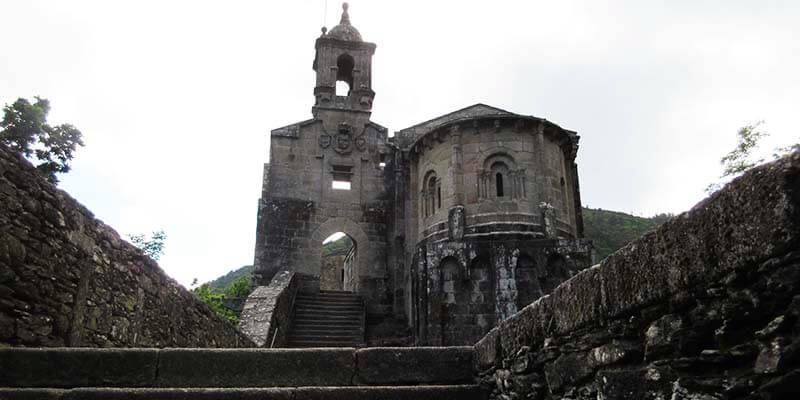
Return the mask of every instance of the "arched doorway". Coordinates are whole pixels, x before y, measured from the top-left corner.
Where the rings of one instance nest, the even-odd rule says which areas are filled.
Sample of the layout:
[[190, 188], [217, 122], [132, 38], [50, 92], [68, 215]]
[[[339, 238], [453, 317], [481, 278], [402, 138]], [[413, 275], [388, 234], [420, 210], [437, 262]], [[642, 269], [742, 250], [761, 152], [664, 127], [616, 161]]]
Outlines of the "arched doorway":
[[320, 278], [320, 290], [355, 291], [357, 279], [357, 249], [356, 242], [350, 236], [343, 232], [335, 232], [322, 241], [321, 255]]
[[347, 277], [348, 285], [345, 289], [343, 280], [342, 289], [353, 292], [361, 292], [362, 281], [369, 272], [367, 262], [373, 255], [370, 250], [370, 243], [368, 237], [360, 225], [347, 218], [338, 217], [328, 219], [318, 226], [316, 230], [312, 233], [310, 245], [304, 255], [304, 272], [322, 278], [324, 265], [322, 254], [323, 242], [337, 233], [344, 234], [350, 238], [355, 249], [352, 258], [352, 269], [342, 271], [351, 272]]

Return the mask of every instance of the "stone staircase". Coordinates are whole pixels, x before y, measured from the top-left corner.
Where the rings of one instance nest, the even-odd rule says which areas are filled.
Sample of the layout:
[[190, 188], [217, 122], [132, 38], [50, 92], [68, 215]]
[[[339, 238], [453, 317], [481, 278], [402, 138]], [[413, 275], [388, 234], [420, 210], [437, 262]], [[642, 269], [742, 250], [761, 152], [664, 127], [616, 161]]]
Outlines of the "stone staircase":
[[412, 400], [482, 400], [488, 398], [488, 392], [476, 384], [473, 362], [474, 351], [472, 347], [428, 348], [404, 348], [254, 349], [107, 349], [85, 348], [0, 348], [0, 400], [40, 399], [45, 400], [209, 400], [246, 399], [257, 400]]
[[313, 347], [363, 347], [365, 343], [364, 339], [365, 309], [362, 297], [350, 292], [321, 290], [317, 292], [300, 291], [295, 300], [293, 314], [287, 345], [292, 348]]

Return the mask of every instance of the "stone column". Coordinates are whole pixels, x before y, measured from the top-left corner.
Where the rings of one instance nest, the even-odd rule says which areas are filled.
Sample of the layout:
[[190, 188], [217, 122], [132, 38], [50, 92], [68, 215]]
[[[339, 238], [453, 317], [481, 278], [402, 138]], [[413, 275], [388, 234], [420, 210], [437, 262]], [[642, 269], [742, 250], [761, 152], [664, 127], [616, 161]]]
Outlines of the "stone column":
[[450, 128], [450, 133], [453, 145], [453, 149], [451, 157], [451, 170], [453, 186], [454, 201], [455, 205], [463, 205], [465, 200], [464, 195], [463, 159], [462, 144], [462, 133], [459, 125], [455, 125]]

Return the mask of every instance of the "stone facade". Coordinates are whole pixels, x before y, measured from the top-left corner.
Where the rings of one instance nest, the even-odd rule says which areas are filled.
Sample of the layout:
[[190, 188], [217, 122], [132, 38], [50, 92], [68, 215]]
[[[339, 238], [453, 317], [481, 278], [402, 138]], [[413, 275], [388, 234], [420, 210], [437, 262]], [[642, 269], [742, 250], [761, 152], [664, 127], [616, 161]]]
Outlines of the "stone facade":
[[475, 345], [477, 362], [483, 383], [492, 391], [491, 399], [791, 399], [800, 393], [800, 249], [800, 151], [781, 160], [753, 169], [698, 205], [605, 259], [601, 264], [584, 271], [562, 284], [549, 296], [537, 300], [494, 329]]
[[[365, 295], [370, 324], [381, 324], [383, 320], [406, 321], [418, 344], [451, 345], [471, 344], [499, 322], [591, 264], [591, 244], [583, 238], [576, 158], [579, 138], [576, 133], [540, 118], [520, 115], [479, 103], [402, 130], [389, 137], [388, 130], [370, 119], [373, 98], [371, 60], [376, 45], [363, 41], [345, 11], [340, 24], [316, 39], [315, 80], [313, 118], [271, 131], [270, 162], [265, 165], [262, 196], [259, 202], [254, 271], [259, 284], [266, 285], [277, 271], [289, 270], [322, 277], [322, 286], [342, 288]], [[335, 232], [344, 232], [353, 239], [356, 249], [344, 274], [333, 272], [321, 259], [322, 241]], [[346, 278], [339, 285], [327, 281], [337, 276]], [[336, 83], [350, 88], [337, 94]]]
[[0, 144], [0, 272], [0, 346], [61, 347], [251, 347], [255, 344], [189, 292], [165, 274], [157, 264], [138, 249], [121, 238], [113, 229], [94, 218], [93, 214], [66, 193], [58, 189], [41, 177], [30, 163]]

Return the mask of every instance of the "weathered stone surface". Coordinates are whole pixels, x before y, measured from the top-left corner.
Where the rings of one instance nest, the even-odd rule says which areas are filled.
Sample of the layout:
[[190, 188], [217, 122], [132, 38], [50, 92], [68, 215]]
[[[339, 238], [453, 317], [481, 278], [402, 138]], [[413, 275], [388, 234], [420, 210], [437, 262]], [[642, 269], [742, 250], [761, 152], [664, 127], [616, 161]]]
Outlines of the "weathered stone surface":
[[354, 348], [333, 349], [335, 348], [320, 349], [165, 349], [160, 351], [156, 386], [165, 387], [276, 387], [299, 386], [349, 386], [356, 371]]
[[582, 272], [504, 322], [475, 345], [481, 381], [491, 391], [491, 399], [535, 398], [540, 399], [666, 399], [783, 398], [800, 392], [796, 367], [800, 361], [800, 226], [800, 153], [796, 153], [750, 171], [698, 205], [609, 257], [602, 264]]
[[98, 220], [84, 207], [65, 193], [44, 180], [27, 161], [0, 145], [0, 190], [0, 257], [0, 346], [21, 346], [142, 347], [244, 347], [253, 345], [251, 341], [163, 272], [159, 266], [137, 248], [122, 240], [115, 231]]
[[627, 370], [607, 370], [599, 372], [596, 378], [599, 398], [611, 400], [656, 400], [673, 398], [673, 390], [676, 374], [667, 368], [652, 366], [639, 369]]
[[22, 388], [24, 389], [16, 388], [0, 388], [0, 399], [7, 400], [62, 400], [65, 392], [64, 390], [56, 389], [34, 389]]
[[310, 388], [297, 388], [294, 392], [294, 400], [405, 400], [409, 399], [420, 400], [486, 400], [486, 393], [484, 389], [476, 385], [438, 386], [422, 386], [368, 387]]
[[456, 383], [471, 382], [474, 376], [473, 363], [473, 347], [423, 347], [401, 348], [370, 348], [358, 350], [356, 354], [358, 372], [354, 379], [358, 384], [375, 385], [392, 385], [414, 383]]
[[286, 388], [230, 388], [222, 389], [218, 388], [166, 389], [138, 388], [139, 389], [121, 388], [81, 388], [65, 391], [61, 400], [187, 400], [285, 400], [293, 398], [294, 390]]
[[8, 348], [0, 350], [0, 387], [56, 388], [90, 386], [115, 386], [138, 387], [152, 386], [155, 382], [158, 358], [156, 349], [91, 349], [69, 348], [43, 349], [25, 348], [26, 349]]
[[283, 347], [286, 343], [287, 334], [289, 330], [292, 300], [296, 294], [299, 286], [299, 280], [295, 278], [295, 273], [288, 271], [281, 271], [275, 275], [269, 285], [256, 287], [246, 300], [241, 315], [239, 329], [259, 347]]

